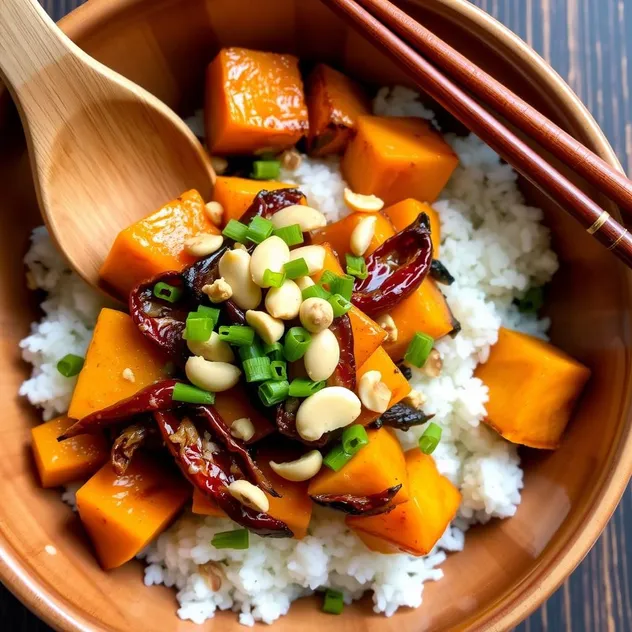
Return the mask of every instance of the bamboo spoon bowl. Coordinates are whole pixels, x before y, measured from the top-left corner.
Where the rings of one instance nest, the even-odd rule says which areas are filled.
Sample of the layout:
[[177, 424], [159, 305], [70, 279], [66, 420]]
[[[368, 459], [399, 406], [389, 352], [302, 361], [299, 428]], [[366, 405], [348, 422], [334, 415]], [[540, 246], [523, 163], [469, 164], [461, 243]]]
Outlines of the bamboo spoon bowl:
[[99, 268], [118, 232], [187, 189], [196, 188], [208, 199], [214, 182], [214, 173], [208, 157], [195, 136], [178, 116], [153, 95], [91, 58], [58, 29], [36, 0], [3, 0], [0, 10], [0, 76], [8, 86], [18, 106], [27, 136], [34, 179], [43, 217], [56, 242], [76, 272], [93, 285], [97, 285]]
[[[632, 274], [562, 211], [523, 182], [527, 202], [541, 207], [562, 265], [548, 293], [547, 314], [552, 318], [551, 341], [592, 368], [592, 379], [560, 447], [556, 452], [520, 451], [525, 472], [522, 500], [515, 517], [475, 527], [467, 535], [463, 551], [447, 557], [443, 581], [425, 584], [423, 605], [417, 610], [403, 608], [389, 619], [373, 614], [370, 598], [348, 607], [336, 619], [319, 611], [319, 598], [299, 600], [275, 626], [273, 632], [319, 632], [334, 624], [345, 632], [445, 632], [449, 630], [501, 631], [510, 629], [544, 601], [581, 560], [601, 532], [625, 489], [632, 467]], [[174, 591], [163, 587], [144, 587], [140, 562], [106, 573], [100, 569], [74, 513], [60, 502], [58, 491], [40, 489], [30, 454], [30, 427], [40, 422], [39, 415], [14, 394], [29, 372], [20, 362], [18, 343], [39, 313], [20, 272], [31, 229], [41, 223], [18, 116], [9, 109], [0, 118], [0, 287], [0, 382], [5, 399], [0, 424], [2, 440], [0, 474], [0, 577], [27, 605], [57, 629], [72, 632], [178, 631], [243, 632], [233, 613], [222, 613], [202, 627], [177, 619]], [[201, 105], [205, 67], [221, 46], [234, 45], [296, 53], [304, 59], [328, 62], [375, 86], [407, 82], [406, 76], [373, 46], [347, 27], [317, 0], [100, 0], [92, 0], [62, 21], [62, 28], [84, 51], [142, 86], [185, 117]], [[577, 98], [549, 66], [513, 34], [465, 0], [412, 0], [400, 3], [407, 11], [616, 168], [619, 163], [601, 131]], [[595, 199], [619, 222], [622, 217], [613, 205], [597, 195]], [[575, 181], [571, 170], [558, 165], [562, 173]]]

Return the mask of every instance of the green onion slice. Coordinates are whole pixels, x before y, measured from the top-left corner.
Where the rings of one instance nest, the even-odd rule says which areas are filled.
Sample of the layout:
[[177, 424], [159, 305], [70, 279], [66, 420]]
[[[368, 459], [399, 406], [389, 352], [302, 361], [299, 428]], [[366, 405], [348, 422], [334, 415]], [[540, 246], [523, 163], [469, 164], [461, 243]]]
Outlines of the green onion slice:
[[204, 405], [212, 405], [215, 401], [215, 394], [201, 389], [194, 386], [182, 383], [177, 383], [174, 387], [172, 397], [173, 401]]
[[343, 594], [339, 591], [327, 589], [325, 593], [322, 608], [323, 612], [338, 615], [343, 612], [344, 606]]
[[273, 234], [284, 240], [289, 247], [298, 245], [304, 242], [304, 237], [299, 224], [296, 224], [279, 228], [273, 230]]
[[265, 355], [263, 351], [259, 340], [255, 338], [252, 344], [240, 346], [238, 350], [239, 355], [242, 362], [253, 358], [257, 358], [261, 357]]
[[283, 344], [279, 342], [268, 344], [264, 344], [263, 349], [263, 353], [267, 356], [273, 361], [284, 361], [285, 359]]
[[286, 359], [290, 362], [296, 361], [303, 357], [307, 350], [311, 341], [311, 335], [305, 328], [296, 326], [289, 329], [285, 335], [284, 344], [284, 354]]
[[245, 243], [248, 230], [248, 226], [232, 218], [223, 229], [222, 234], [226, 237], [240, 243]]
[[255, 382], [262, 382], [271, 379], [272, 375], [271, 370], [271, 363], [269, 358], [265, 356], [253, 358], [243, 361], [243, 366], [246, 382], [250, 383]]
[[195, 312], [190, 312], [187, 317], [187, 319], [196, 318], [210, 318], [213, 322], [213, 328], [217, 325], [220, 315], [220, 309], [218, 308], [200, 305]]
[[306, 300], [313, 297], [317, 298], [321, 298], [327, 300], [331, 295], [331, 293], [321, 286], [317, 284], [307, 287], [302, 290], [302, 299]]
[[270, 367], [271, 375], [271, 379], [277, 381], [287, 381], [287, 362], [280, 360], [276, 360], [271, 362]]
[[67, 354], [57, 362], [57, 371], [63, 376], [69, 378], [78, 375], [83, 367], [84, 363], [84, 358], [74, 354]]
[[237, 346], [253, 345], [255, 338], [255, 333], [253, 328], [247, 326], [235, 325], [229, 326], [221, 326], [219, 329], [219, 338], [232, 345]]
[[336, 318], [341, 316], [345, 314], [350, 310], [352, 306], [351, 302], [341, 295], [340, 294], [336, 294], [329, 297], [328, 301], [332, 307], [334, 315]]
[[323, 459], [323, 463], [333, 471], [337, 472], [351, 460], [352, 456], [345, 452], [342, 444], [336, 444]]
[[159, 282], [154, 285], [153, 292], [156, 297], [166, 301], [170, 303], [174, 303], [178, 301], [181, 297], [183, 293], [182, 289], [169, 284], [164, 282]]
[[249, 548], [249, 531], [246, 529], [238, 529], [232, 531], [220, 532], [214, 535], [211, 541], [212, 546], [218, 549], [227, 549], [244, 550]]
[[339, 276], [330, 270], [324, 270], [318, 282], [319, 285], [323, 287], [327, 286], [328, 291], [332, 291], [332, 284], [335, 284], [336, 280]]
[[419, 449], [425, 454], [429, 455], [433, 453], [440, 441], [442, 434], [442, 427], [431, 421], [426, 429], [419, 439]]
[[214, 327], [213, 319], [207, 318], [193, 317], [195, 318], [187, 317], [184, 335], [184, 340], [204, 342], [209, 340]]
[[343, 432], [342, 437], [342, 446], [345, 453], [353, 457], [361, 448], [369, 444], [368, 436], [365, 428], [361, 424], [356, 424], [346, 428]]
[[265, 269], [263, 276], [263, 283], [264, 287], [269, 287], [280, 288], [286, 280], [286, 272], [275, 272], [269, 269]]
[[285, 380], [269, 380], [260, 384], [258, 391], [259, 397], [264, 405], [269, 407], [279, 403], [287, 399], [289, 391], [289, 383]]
[[304, 276], [308, 275], [309, 269], [305, 260], [303, 257], [290, 261], [284, 264], [284, 270], [287, 278], [291, 279], [295, 279]]
[[246, 238], [253, 243], [259, 244], [272, 235], [273, 225], [271, 221], [260, 216], [256, 216], [251, 220], [246, 233]]
[[257, 160], [253, 162], [253, 170], [251, 176], [253, 179], [264, 180], [271, 180], [278, 179], [280, 175], [280, 169], [281, 163], [277, 160]]
[[321, 381], [315, 382], [305, 378], [296, 378], [290, 383], [289, 390], [289, 397], [308, 397], [321, 390], [326, 386], [326, 381]]
[[360, 279], [366, 279], [368, 275], [366, 264], [364, 258], [352, 255], [348, 253], [346, 255], [346, 268], [348, 274]]
[[434, 339], [430, 336], [421, 332], [416, 332], [408, 346], [407, 350], [404, 356], [406, 362], [414, 366], [419, 368], [423, 367], [434, 345]]

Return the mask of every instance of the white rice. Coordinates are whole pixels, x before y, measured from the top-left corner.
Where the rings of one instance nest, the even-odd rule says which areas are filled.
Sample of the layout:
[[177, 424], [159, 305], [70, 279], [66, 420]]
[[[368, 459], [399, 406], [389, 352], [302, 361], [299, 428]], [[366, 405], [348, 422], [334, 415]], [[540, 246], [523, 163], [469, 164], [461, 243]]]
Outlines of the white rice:
[[[235, 527], [228, 519], [198, 517], [188, 512], [142, 554], [146, 560], [145, 583], [177, 587], [178, 616], [201, 624], [218, 610], [234, 610], [244, 625], [254, 625], [255, 620], [271, 623], [287, 612], [293, 600], [328, 586], [343, 591], [347, 603], [371, 590], [375, 611], [390, 616], [401, 606], [417, 607], [421, 603], [424, 581], [441, 579], [440, 565], [448, 552], [463, 549], [465, 530], [474, 523], [513, 516], [519, 503], [523, 476], [516, 449], [480, 422], [484, 418], [487, 388], [472, 375], [477, 364], [485, 360], [502, 324], [544, 337], [549, 322], [519, 313], [511, 303], [531, 286], [546, 283], [557, 269], [556, 255], [550, 250], [548, 230], [540, 224], [542, 211], [526, 205], [516, 185], [516, 174], [479, 140], [472, 136], [465, 138], [447, 137], [460, 159], [460, 165], [435, 206], [442, 224], [441, 260], [456, 278], [454, 285], [442, 288], [463, 330], [455, 339], [445, 338], [436, 344], [444, 359], [442, 376], [431, 380], [415, 370], [411, 383], [427, 397], [425, 412], [432, 412], [443, 429], [443, 439], [433, 455], [440, 471], [458, 486], [464, 498], [458, 516], [431, 553], [421, 558], [403, 555], [386, 556], [368, 551], [335, 512], [316, 508], [308, 536], [303, 541], [266, 539], [253, 536], [247, 551], [219, 550], [209, 545], [214, 533]], [[59, 376], [54, 365], [65, 352], [84, 353], [101, 303], [99, 297], [68, 271], [48, 239], [44, 228], [36, 229], [26, 262], [33, 284], [50, 293], [42, 305], [45, 315], [21, 344], [23, 357], [35, 367], [19, 392], [42, 409], [44, 419], [65, 411], [75, 382]], [[284, 180], [298, 183], [313, 207], [320, 208], [331, 222], [347, 213], [342, 202], [343, 181], [337, 159], [314, 160], [304, 157], [299, 170], [281, 174]], [[376, 114], [418, 116], [432, 120], [432, 113], [423, 106], [415, 92], [403, 88], [381, 89], [374, 103]], [[204, 578], [207, 564], [215, 562], [222, 571], [221, 587], [214, 593]], [[414, 447], [421, 429], [398, 434], [404, 448]], [[65, 497], [71, 503], [72, 490]]]

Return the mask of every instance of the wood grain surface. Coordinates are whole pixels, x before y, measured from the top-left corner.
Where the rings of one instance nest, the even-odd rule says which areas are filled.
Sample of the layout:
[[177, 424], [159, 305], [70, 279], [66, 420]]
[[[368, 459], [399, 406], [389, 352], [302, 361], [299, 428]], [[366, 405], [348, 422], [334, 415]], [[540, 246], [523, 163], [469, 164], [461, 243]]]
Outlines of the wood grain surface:
[[[604, 130], [628, 174], [632, 174], [632, 6], [632, 0], [474, 0], [476, 4], [493, 15], [518, 34], [544, 56], [584, 101]], [[521, 632], [557, 631], [588, 632], [626, 632], [632, 629], [632, 485], [626, 492], [617, 511], [599, 540], [583, 562], [559, 590], [536, 612], [517, 628]], [[36, 632], [50, 630], [17, 601], [7, 590], [0, 586], [0, 629], [16, 632]], [[75, 8], [82, 0], [41, 0], [44, 7], [56, 20]]]

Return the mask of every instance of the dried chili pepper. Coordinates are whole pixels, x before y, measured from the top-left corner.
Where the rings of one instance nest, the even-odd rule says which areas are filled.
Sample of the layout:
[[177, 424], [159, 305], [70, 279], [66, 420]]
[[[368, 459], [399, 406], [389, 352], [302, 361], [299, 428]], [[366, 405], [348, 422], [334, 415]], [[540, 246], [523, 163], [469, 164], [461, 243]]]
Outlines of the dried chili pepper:
[[399, 402], [383, 413], [379, 419], [383, 425], [398, 429], [403, 431], [407, 431], [412, 427], [424, 424], [434, 417], [434, 414], [427, 415], [420, 410], [403, 402]]
[[366, 262], [368, 276], [362, 280], [356, 280], [352, 297], [352, 303], [366, 314], [373, 318], [389, 311], [418, 288], [428, 274], [432, 260], [432, 246], [428, 216], [422, 212], [413, 223], [386, 241], [367, 257]]
[[177, 445], [170, 439], [178, 432], [181, 422], [172, 412], [164, 411], [154, 413], [155, 420], [169, 450], [186, 478], [205, 495], [211, 497], [230, 518], [258, 535], [273, 537], [292, 537], [293, 533], [287, 525], [269, 515], [244, 506], [228, 493], [227, 486], [236, 479], [230, 472], [230, 459], [221, 452], [213, 454], [211, 458], [203, 453], [201, 440]]
[[437, 259], [433, 259], [430, 268], [429, 275], [438, 283], [450, 286], [454, 283], [455, 279], [446, 267], [441, 261]]
[[242, 442], [233, 437], [220, 414], [213, 406], [197, 406], [195, 409], [196, 413], [203, 418], [208, 424], [212, 433], [226, 448], [230, 452], [236, 455], [240, 468], [246, 476], [253, 484], [257, 485], [272, 496], [277, 497], [281, 497], [274, 489], [271, 484], [253, 460], [249, 452], [244, 446]]
[[301, 400], [295, 397], [291, 397], [276, 406], [276, 410], [275, 423], [280, 434], [290, 439], [298, 441], [303, 444], [313, 448], [319, 448], [325, 446], [333, 437], [332, 433], [326, 433], [321, 438], [316, 441], [305, 441], [299, 434], [296, 427], [296, 413], [300, 405]]
[[370, 516], [389, 512], [395, 507], [391, 502], [397, 493], [401, 489], [402, 483], [378, 493], [366, 496], [357, 496], [349, 494], [323, 494], [310, 496], [313, 501], [320, 505], [346, 513], [350, 515], [361, 516]]
[[119, 476], [124, 475], [132, 460], [134, 454], [146, 441], [151, 433], [151, 427], [145, 422], [141, 422], [130, 425], [121, 432], [115, 440], [111, 448], [110, 458], [111, 464], [115, 472]]
[[254, 217], [259, 216], [268, 219], [278, 211], [289, 206], [300, 204], [305, 199], [305, 195], [297, 188], [288, 188], [271, 191], [262, 190], [255, 196], [251, 205], [240, 218], [241, 223], [248, 224]]
[[110, 406], [85, 416], [70, 427], [57, 440], [59, 441], [82, 434], [94, 433], [144, 413], [149, 413], [158, 410], [167, 410], [181, 404], [173, 401], [174, 386], [181, 381], [174, 379], [168, 379], [150, 385], [131, 396]]
[[330, 328], [339, 343], [340, 355], [339, 361], [333, 374], [329, 381], [330, 385], [341, 386], [355, 391], [356, 383], [356, 370], [354, 350], [354, 337], [350, 319], [348, 315], [344, 315], [334, 320]]

